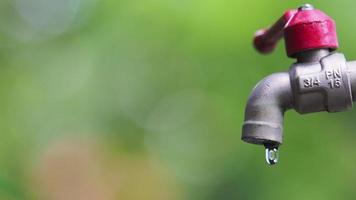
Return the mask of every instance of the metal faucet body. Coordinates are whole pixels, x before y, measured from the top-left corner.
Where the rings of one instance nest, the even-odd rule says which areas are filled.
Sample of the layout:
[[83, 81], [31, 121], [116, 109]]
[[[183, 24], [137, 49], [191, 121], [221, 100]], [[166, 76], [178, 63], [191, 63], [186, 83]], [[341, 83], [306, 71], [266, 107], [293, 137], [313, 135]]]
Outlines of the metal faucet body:
[[277, 73], [268, 76], [258, 83], [252, 92], [248, 100], [245, 112], [245, 120], [242, 131], [242, 140], [249, 143], [265, 145], [267, 147], [278, 147], [283, 141], [283, 123], [285, 110], [294, 109], [301, 114], [311, 113], [324, 111], [331, 112], [337, 112], [349, 110], [352, 106], [353, 99], [355, 102], [356, 88], [356, 62], [347, 62], [343, 54], [332, 52], [327, 49], [316, 49], [314, 50], [302, 52], [295, 55], [297, 62], [291, 65], [289, 71]]
[[297, 60], [286, 72], [275, 73], [265, 78], [259, 82], [252, 92], [248, 100], [245, 111], [245, 119], [242, 130], [242, 140], [249, 143], [264, 145], [266, 148], [266, 162], [271, 165], [278, 163], [278, 147], [283, 143], [283, 128], [284, 114], [288, 109], [293, 109], [302, 114], [320, 112], [324, 111], [331, 112], [339, 112], [348, 110], [352, 108], [353, 101], [356, 101], [356, 61], [348, 62], [343, 54], [335, 52], [339, 45], [337, 37], [335, 21], [323, 12], [316, 9], [310, 4], [306, 4], [296, 9], [287, 10], [277, 22], [268, 29], [262, 29], [256, 32], [253, 42], [256, 49], [259, 53], [266, 54], [272, 52], [279, 40], [284, 38], [287, 56]]

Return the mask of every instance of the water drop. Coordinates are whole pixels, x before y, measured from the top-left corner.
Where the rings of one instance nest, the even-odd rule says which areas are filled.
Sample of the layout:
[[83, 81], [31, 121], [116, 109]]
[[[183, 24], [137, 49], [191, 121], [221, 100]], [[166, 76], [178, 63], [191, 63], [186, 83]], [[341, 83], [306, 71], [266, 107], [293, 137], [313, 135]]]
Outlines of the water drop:
[[266, 160], [269, 165], [275, 165], [278, 161], [278, 147], [266, 147], [265, 156]]

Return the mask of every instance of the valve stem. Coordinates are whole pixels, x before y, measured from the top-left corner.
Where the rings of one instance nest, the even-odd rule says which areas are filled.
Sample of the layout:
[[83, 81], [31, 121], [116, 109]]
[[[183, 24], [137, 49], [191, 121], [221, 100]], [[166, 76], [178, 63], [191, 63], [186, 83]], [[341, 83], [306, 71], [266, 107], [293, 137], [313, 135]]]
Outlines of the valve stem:
[[298, 8], [299, 11], [306, 10], [314, 10], [314, 6], [310, 4], [304, 4]]

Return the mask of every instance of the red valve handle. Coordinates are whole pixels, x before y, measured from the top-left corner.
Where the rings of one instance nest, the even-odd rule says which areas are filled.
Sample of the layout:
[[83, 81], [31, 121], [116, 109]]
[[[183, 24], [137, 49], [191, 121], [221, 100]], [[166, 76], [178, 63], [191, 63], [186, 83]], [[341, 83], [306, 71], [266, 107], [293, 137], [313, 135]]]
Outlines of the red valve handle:
[[278, 21], [268, 29], [261, 29], [256, 32], [253, 40], [254, 46], [259, 53], [266, 54], [271, 53], [275, 48], [277, 44], [278, 41], [283, 37], [284, 29], [286, 25], [290, 20], [298, 11], [296, 10], [289, 10], [285, 12], [285, 14], [281, 17], [280, 17]]
[[278, 41], [284, 37], [287, 54], [290, 57], [295, 57], [298, 53], [314, 49], [327, 49], [334, 50], [338, 48], [338, 43], [335, 24], [334, 20], [321, 11], [316, 9], [308, 4], [306, 4], [299, 8], [286, 11], [282, 17], [273, 25], [267, 29], [262, 29], [256, 32], [253, 40], [254, 46], [259, 53], [266, 54], [272, 52], [275, 48]]

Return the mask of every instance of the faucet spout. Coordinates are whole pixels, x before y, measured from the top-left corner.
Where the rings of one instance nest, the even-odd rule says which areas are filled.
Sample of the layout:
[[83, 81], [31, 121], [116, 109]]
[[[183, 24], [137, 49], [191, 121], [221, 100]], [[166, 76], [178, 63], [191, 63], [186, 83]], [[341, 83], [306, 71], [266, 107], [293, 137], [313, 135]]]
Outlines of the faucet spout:
[[293, 107], [293, 95], [289, 73], [285, 72], [281, 73], [276, 73], [269, 76], [262, 80], [254, 89], [248, 100], [245, 112], [245, 121], [242, 130], [242, 140], [249, 143], [264, 145], [270, 147], [277, 147], [282, 143], [284, 112]]

